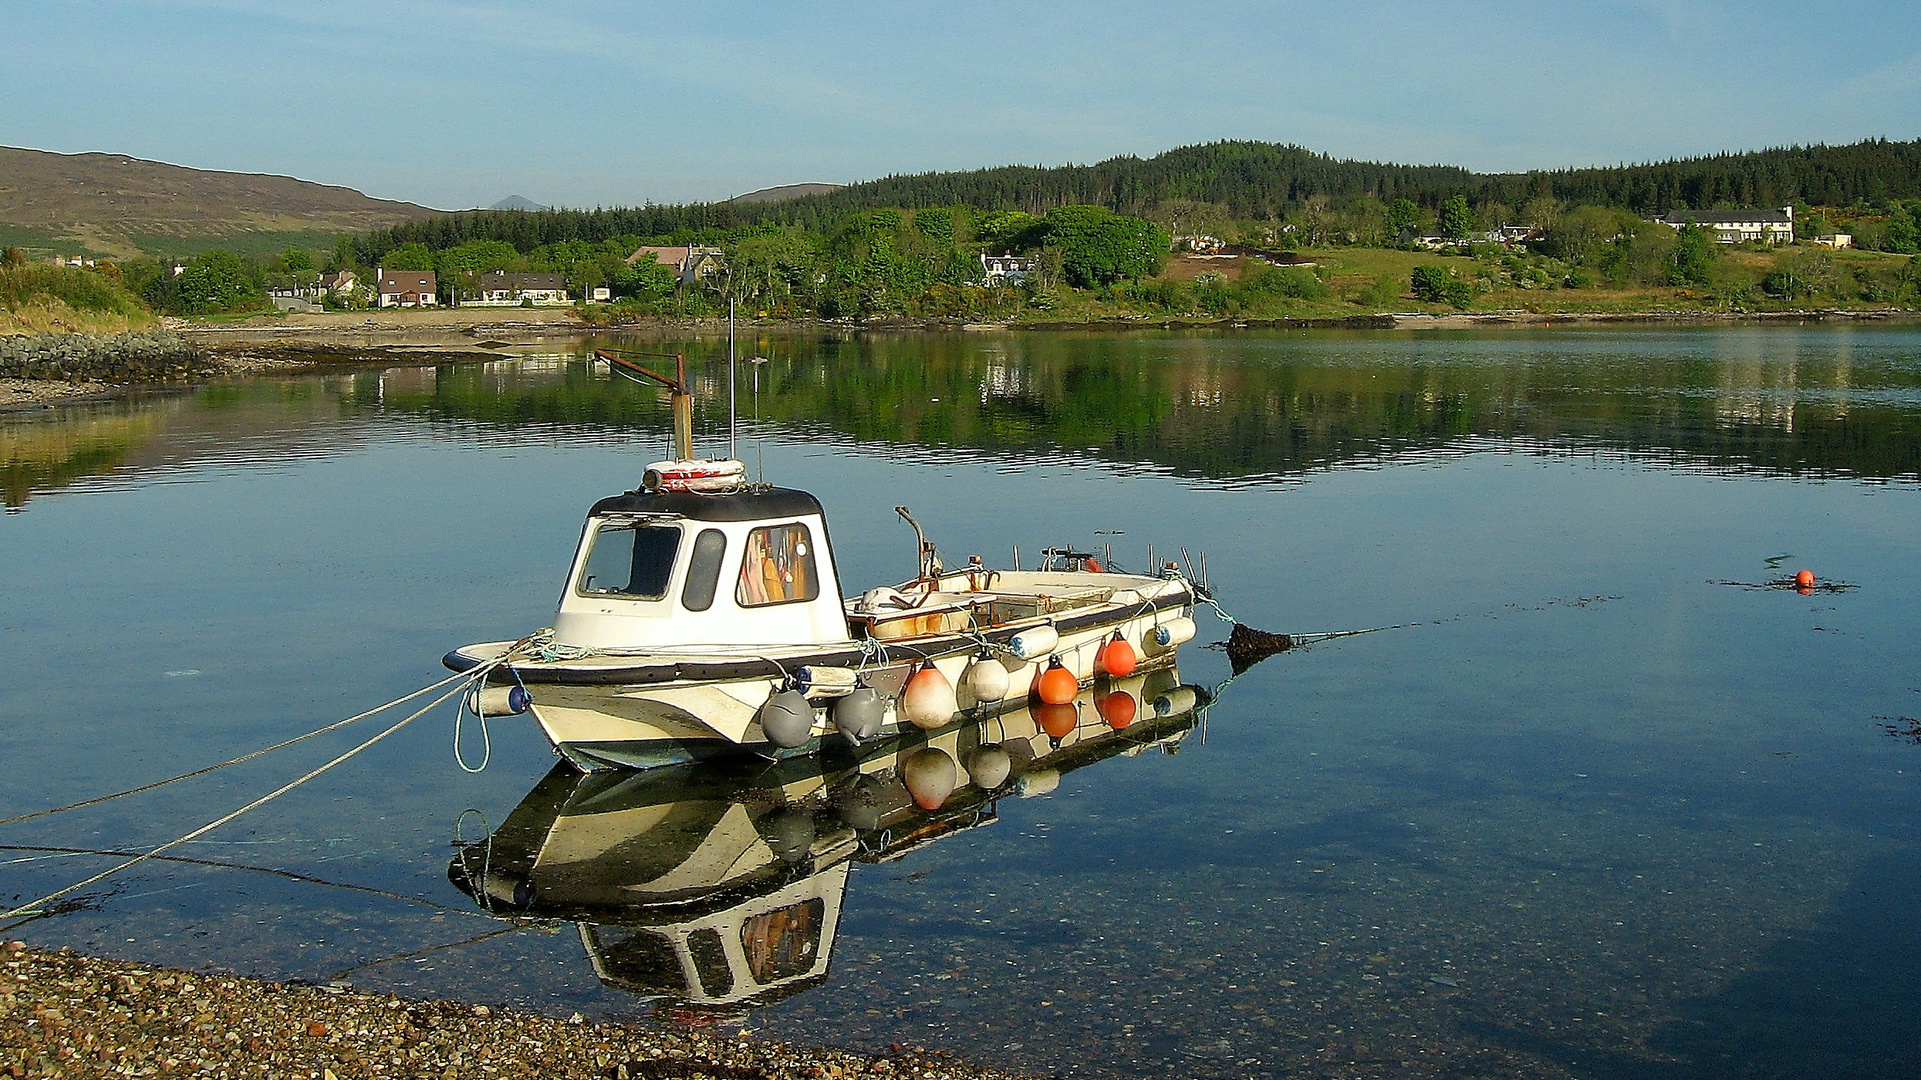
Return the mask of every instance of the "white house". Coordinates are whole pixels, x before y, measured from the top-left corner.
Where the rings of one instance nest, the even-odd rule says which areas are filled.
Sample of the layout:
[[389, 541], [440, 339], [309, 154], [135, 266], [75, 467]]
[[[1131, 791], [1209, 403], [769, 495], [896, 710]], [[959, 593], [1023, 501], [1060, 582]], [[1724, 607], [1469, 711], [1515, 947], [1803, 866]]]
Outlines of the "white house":
[[999, 255], [981, 254], [980, 259], [982, 266], [982, 282], [988, 286], [1019, 286], [1038, 270], [1038, 258], [1029, 256]]
[[377, 269], [377, 305], [382, 308], [395, 307], [428, 307], [437, 305], [437, 283], [435, 274], [430, 271], [389, 271]]
[[1772, 245], [1791, 244], [1794, 240], [1792, 206], [1784, 206], [1779, 210], [1675, 211], [1654, 220], [1678, 229], [1691, 223], [1712, 232], [1719, 243], [1729, 244], [1757, 241]]
[[512, 273], [494, 271], [480, 274], [477, 284], [476, 299], [466, 302], [475, 305], [517, 305], [527, 302], [538, 304], [570, 302], [564, 275], [556, 273]]

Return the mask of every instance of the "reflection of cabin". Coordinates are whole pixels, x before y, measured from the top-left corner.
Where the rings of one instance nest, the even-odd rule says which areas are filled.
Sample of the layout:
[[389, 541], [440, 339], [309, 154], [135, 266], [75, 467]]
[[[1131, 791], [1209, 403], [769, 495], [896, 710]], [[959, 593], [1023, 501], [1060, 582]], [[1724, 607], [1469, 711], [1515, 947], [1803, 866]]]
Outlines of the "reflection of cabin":
[[428, 271], [387, 271], [383, 269], [377, 272], [377, 303], [379, 307], [422, 307], [435, 306], [437, 285], [435, 273]]
[[686, 283], [706, 278], [722, 270], [724, 253], [720, 249], [689, 246], [668, 247], [656, 246], [641, 246], [624, 260], [630, 265], [644, 263], [650, 256], [661, 265], [673, 270], [679, 282]]
[[557, 273], [512, 273], [492, 271], [480, 275], [477, 282], [476, 298], [468, 303], [483, 305], [518, 304], [529, 302], [536, 304], [569, 302], [564, 275]]
[[980, 258], [982, 269], [982, 282], [988, 286], [1019, 286], [1038, 271], [1038, 258], [1027, 256], [981, 254]]
[[1712, 232], [1719, 243], [1729, 244], [1748, 242], [1763, 242], [1771, 245], [1790, 244], [1794, 241], [1792, 205], [1776, 210], [1676, 211], [1654, 220], [1677, 229], [1692, 224]]

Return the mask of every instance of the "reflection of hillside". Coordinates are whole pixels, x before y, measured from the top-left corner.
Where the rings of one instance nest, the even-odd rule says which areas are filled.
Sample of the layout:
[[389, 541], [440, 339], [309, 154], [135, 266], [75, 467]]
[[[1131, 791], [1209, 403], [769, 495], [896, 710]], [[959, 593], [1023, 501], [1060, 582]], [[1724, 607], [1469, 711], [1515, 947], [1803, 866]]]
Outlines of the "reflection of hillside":
[[[1878, 352], [1856, 348], [1848, 335], [1712, 332], [1694, 335], [1429, 338], [1327, 334], [1313, 337], [1019, 335], [838, 339], [771, 338], [743, 343], [742, 355], [768, 355], [755, 405], [749, 366], [741, 365], [741, 409], [793, 431], [897, 445], [935, 445], [997, 454], [1068, 451], [1226, 480], [1272, 477], [1435, 452], [1471, 438], [1581, 441], [1718, 469], [1908, 479], [1921, 474], [1921, 377], [1889, 336]], [[609, 378], [584, 361], [536, 374], [505, 363], [441, 369], [440, 377], [412, 392], [379, 392], [388, 408], [497, 423], [657, 428], [667, 417], [662, 393]], [[725, 424], [725, 367], [706, 344], [688, 347], [700, 385], [702, 425], [714, 430]]]

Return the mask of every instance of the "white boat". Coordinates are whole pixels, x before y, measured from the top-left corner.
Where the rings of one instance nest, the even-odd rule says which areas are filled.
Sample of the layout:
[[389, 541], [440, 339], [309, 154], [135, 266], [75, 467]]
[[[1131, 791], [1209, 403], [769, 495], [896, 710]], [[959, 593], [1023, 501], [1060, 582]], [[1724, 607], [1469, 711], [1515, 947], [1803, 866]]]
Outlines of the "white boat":
[[773, 757], [809, 752], [831, 737], [860, 742], [916, 728], [932, 730], [1025, 705], [1066, 702], [1095, 681], [1173, 665], [1177, 646], [1193, 636], [1196, 590], [1172, 563], [1148, 575], [1110, 572], [1092, 553], [1052, 550], [1040, 570], [991, 569], [976, 557], [958, 568], [944, 567], [918, 527], [920, 572], [913, 579], [844, 598], [821, 504], [809, 493], [749, 482], [739, 460], [693, 460], [690, 407], [678, 382], [635, 368], [675, 389], [676, 460], [650, 465], [639, 488], [600, 500], [589, 511], [552, 626], [517, 642], [483, 642], [451, 651], [444, 662], [457, 672], [500, 660], [471, 704], [486, 716], [531, 712], [559, 753], [583, 768], [642, 768], [747, 751]]

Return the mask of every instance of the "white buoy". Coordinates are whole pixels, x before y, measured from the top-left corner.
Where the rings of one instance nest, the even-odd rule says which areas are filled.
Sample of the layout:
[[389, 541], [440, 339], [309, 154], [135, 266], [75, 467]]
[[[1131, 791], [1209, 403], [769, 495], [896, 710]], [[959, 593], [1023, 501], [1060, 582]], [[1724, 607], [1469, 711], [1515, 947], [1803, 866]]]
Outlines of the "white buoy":
[[1024, 661], [1031, 661], [1052, 653], [1059, 643], [1058, 631], [1051, 623], [1021, 631], [1009, 640], [1008, 648], [1015, 657]]
[[531, 705], [531, 696], [525, 688], [519, 685], [507, 686], [483, 687], [469, 693], [466, 702], [468, 710], [481, 717], [498, 717], [523, 714]]
[[916, 804], [923, 810], [938, 810], [958, 786], [959, 766], [945, 750], [931, 746], [922, 748], [909, 757], [902, 767], [901, 774], [904, 785]]
[[972, 661], [963, 675], [963, 682], [976, 702], [994, 702], [1003, 700], [1007, 695], [1010, 685], [1010, 679], [1006, 668], [999, 660], [991, 655], [984, 655]]
[[899, 702], [899, 714], [919, 728], [931, 730], [945, 726], [952, 721], [959, 707], [953, 684], [933, 664], [927, 664], [910, 677], [900, 693]]
[[796, 688], [812, 700], [840, 697], [852, 692], [857, 687], [858, 675], [852, 668], [811, 665], [797, 668], [794, 678]]
[[1170, 651], [1194, 637], [1196, 633], [1196, 626], [1193, 620], [1187, 617], [1178, 617], [1162, 623], [1151, 629], [1143, 639], [1143, 644], [1147, 651], [1158, 654]]

